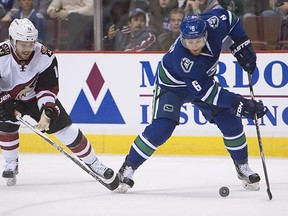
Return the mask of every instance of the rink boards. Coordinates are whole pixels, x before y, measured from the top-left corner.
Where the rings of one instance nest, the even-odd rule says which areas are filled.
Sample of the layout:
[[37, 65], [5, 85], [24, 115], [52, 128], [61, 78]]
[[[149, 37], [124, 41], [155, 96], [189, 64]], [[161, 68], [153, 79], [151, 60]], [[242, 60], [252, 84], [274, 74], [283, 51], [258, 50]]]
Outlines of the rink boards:
[[[151, 104], [155, 75], [163, 53], [77, 53], [55, 53], [58, 59], [60, 79], [60, 89], [59, 98], [73, 120], [89, 138], [96, 151], [100, 153], [127, 153], [134, 139], [151, 121]], [[253, 75], [253, 81], [256, 98], [262, 100], [269, 110], [267, 114], [259, 121], [263, 143], [266, 155], [288, 157], [288, 136], [287, 132], [288, 118], [288, 78], [287, 53], [258, 53], [257, 69]], [[180, 124], [176, 129], [173, 137], [163, 146], [158, 149], [156, 153], [160, 154], [213, 155], [227, 155], [220, 133], [216, 126], [207, 123], [197, 108], [187, 103], [181, 110]], [[231, 54], [226, 53], [221, 56], [216, 77], [223, 87], [249, 98], [248, 77]], [[21, 141], [20, 150], [24, 152], [53, 152], [53, 147], [51, 147], [26, 128], [22, 127], [20, 137]], [[250, 155], [259, 155], [258, 142], [256, 138], [256, 130], [252, 120], [243, 119], [246, 134], [248, 138]]]

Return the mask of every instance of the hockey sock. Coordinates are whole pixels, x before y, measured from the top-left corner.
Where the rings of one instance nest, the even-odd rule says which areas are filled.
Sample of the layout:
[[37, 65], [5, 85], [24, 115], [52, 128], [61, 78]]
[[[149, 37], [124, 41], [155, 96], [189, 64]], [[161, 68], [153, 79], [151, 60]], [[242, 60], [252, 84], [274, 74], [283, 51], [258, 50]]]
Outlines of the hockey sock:
[[177, 123], [175, 121], [168, 119], [157, 119], [152, 121], [152, 123], [148, 126], [146, 128], [144, 132], [136, 138], [131, 147], [130, 150], [129, 154], [126, 159], [126, 164], [129, 166], [133, 166], [131, 167], [135, 170], [150, 157], [154, 153], [158, 146], [162, 145], [171, 135], [174, 130]]
[[127, 165], [132, 167], [135, 170], [144, 162], [154, 153], [157, 148], [156, 146], [155, 146], [146, 139], [143, 135], [139, 135], [134, 141], [131, 147], [129, 154], [126, 159], [126, 161], [125, 161]]
[[248, 151], [245, 133], [243, 131], [242, 133], [238, 135], [233, 137], [229, 137], [225, 136], [223, 137], [226, 148], [230, 154], [233, 160], [238, 164], [243, 164], [247, 162], [248, 160]]
[[[18, 158], [19, 146], [19, 139], [18, 126], [15, 125], [15, 127], [11, 124], [4, 124], [4, 123], [0, 125], [6, 128], [3, 131], [1, 127], [0, 136], [0, 148], [2, 151], [3, 156], [6, 161], [10, 161], [15, 160]], [[6, 125], [7, 127], [4, 126]], [[16, 130], [18, 131], [13, 131]]]
[[92, 164], [96, 159], [97, 158], [95, 153], [90, 143], [87, 139], [77, 127], [73, 124], [55, 133], [54, 135], [64, 144], [77, 156], [86, 163], [88, 164]]
[[222, 132], [225, 146], [233, 160], [237, 163], [240, 164], [246, 163], [248, 159], [248, 152], [246, 138], [245, 134], [243, 131], [243, 127], [241, 119], [235, 115], [232, 109], [224, 109], [220, 112], [216, 114], [214, 120], [218, 127], [221, 131]]

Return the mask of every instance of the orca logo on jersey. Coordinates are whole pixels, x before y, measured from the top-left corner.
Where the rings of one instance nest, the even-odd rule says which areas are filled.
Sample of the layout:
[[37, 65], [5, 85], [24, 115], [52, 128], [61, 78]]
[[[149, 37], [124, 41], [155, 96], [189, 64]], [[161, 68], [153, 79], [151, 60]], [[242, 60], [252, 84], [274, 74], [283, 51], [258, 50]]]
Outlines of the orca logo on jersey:
[[185, 73], [189, 73], [190, 72], [192, 67], [194, 63], [194, 62], [189, 59], [186, 57], [185, 57], [181, 59], [181, 64], [180, 62], [181, 67]]
[[208, 23], [210, 27], [214, 28], [213, 29], [217, 28], [219, 24], [219, 20], [218, 17], [214, 16], [213, 16], [207, 20]]

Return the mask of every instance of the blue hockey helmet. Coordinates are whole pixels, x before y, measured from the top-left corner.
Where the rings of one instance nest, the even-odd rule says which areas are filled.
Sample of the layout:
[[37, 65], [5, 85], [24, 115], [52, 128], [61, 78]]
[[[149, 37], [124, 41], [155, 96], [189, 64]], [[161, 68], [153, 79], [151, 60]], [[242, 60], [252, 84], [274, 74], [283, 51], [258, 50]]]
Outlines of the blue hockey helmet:
[[182, 21], [180, 27], [180, 34], [183, 40], [184, 39], [194, 39], [198, 38], [203, 37], [205, 36], [207, 31], [206, 22], [198, 15], [193, 15], [189, 16], [188, 14]]

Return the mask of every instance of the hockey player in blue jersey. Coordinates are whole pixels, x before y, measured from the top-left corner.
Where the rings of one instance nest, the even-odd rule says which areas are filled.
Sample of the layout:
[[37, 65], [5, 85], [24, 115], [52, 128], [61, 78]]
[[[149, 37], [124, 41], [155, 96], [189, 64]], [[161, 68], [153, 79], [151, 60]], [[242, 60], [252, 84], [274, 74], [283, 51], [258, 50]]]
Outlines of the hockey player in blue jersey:
[[253, 119], [256, 113], [258, 118], [264, 116], [267, 110], [261, 101], [246, 99], [240, 95], [229, 91], [223, 88], [213, 77], [216, 72], [216, 68], [221, 50], [222, 41], [228, 34], [235, 43], [231, 46], [232, 53], [237, 59], [239, 63], [246, 72], [252, 74], [256, 67], [256, 54], [239, 20], [235, 15], [228, 11], [223, 9], [214, 9], [205, 14], [188, 16], [184, 18], [181, 24], [179, 37], [164, 56], [157, 72], [156, 87], [154, 92], [153, 107], [153, 119], [150, 125], [145, 128], [144, 132], [137, 137], [131, 146], [130, 151], [118, 173], [120, 180], [119, 192], [125, 192], [134, 185], [133, 176], [135, 170], [149, 158], [156, 150], [160, 146], [171, 136], [175, 128], [179, 123], [180, 108], [185, 103], [192, 103], [198, 108], [209, 122], [217, 125], [223, 136], [225, 146], [230, 154], [235, 166], [238, 178], [243, 181], [243, 185], [246, 189], [255, 190], [259, 190], [259, 184], [260, 178], [258, 174], [251, 170], [248, 164], [248, 154], [246, 138], [241, 120], [241, 116]]

